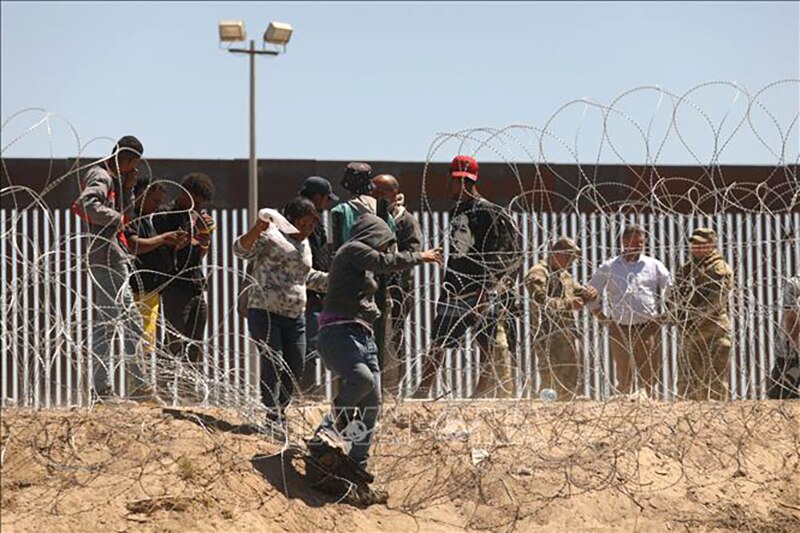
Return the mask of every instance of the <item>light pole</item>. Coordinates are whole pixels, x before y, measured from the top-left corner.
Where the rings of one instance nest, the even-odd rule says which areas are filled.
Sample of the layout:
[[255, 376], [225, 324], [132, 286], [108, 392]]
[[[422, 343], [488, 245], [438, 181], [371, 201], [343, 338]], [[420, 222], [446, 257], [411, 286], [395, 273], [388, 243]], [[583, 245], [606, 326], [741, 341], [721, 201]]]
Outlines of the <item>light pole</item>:
[[[278, 56], [282, 51], [275, 49], [267, 49], [263, 47], [260, 51], [255, 48], [255, 40], [250, 39], [248, 49], [238, 48], [227, 48], [228, 52], [235, 53], [248, 54], [250, 67], [249, 100], [249, 113], [250, 117], [249, 130], [249, 172], [248, 205], [248, 217], [251, 224], [255, 221], [258, 210], [258, 179], [255, 134], [255, 56], [260, 55]], [[264, 42], [283, 47], [284, 52], [293, 32], [292, 26], [286, 23], [270, 22], [263, 38]], [[220, 21], [219, 26], [219, 38], [221, 42], [241, 42], [247, 39], [243, 21]]]

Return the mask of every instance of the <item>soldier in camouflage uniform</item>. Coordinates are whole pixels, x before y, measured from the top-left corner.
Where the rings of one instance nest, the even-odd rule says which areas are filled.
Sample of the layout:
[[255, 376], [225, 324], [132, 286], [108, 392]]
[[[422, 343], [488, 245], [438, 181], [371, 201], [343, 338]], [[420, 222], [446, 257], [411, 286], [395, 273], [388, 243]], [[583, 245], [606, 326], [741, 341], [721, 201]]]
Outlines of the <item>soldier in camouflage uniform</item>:
[[570, 237], [562, 237], [554, 242], [547, 257], [531, 268], [525, 279], [532, 301], [532, 313], [534, 341], [534, 349], [538, 359], [543, 388], [550, 388], [556, 391], [559, 400], [570, 400], [577, 395], [582, 379], [581, 357], [578, 348], [578, 334], [574, 312], [583, 309], [585, 303], [596, 300], [598, 294], [595, 288], [579, 285], [571, 276], [569, 268], [580, 255], [580, 249]]
[[691, 256], [677, 274], [675, 283], [667, 296], [668, 307], [674, 320], [681, 329], [681, 346], [678, 362], [678, 397], [694, 400], [724, 400], [728, 398], [728, 390], [731, 338], [727, 310], [729, 294], [733, 288], [734, 273], [716, 248], [717, 236], [714, 230], [707, 228], [697, 228], [689, 239]]

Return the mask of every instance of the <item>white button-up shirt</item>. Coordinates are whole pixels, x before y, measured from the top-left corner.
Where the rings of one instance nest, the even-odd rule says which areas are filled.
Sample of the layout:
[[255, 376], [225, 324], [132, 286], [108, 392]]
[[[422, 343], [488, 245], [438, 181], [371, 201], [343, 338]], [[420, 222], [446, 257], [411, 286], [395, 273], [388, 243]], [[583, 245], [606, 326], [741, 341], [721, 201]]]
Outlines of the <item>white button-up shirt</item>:
[[663, 293], [673, 283], [669, 271], [661, 261], [642, 254], [637, 261], [627, 262], [621, 255], [603, 263], [591, 278], [589, 285], [598, 289], [599, 299], [586, 307], [590, 309], [596, 308], [604, 301], [608, 310], [608, 315], [615, 323], [626, 326], [644, 323], [659, 316], [659, 302], [663, 301]]

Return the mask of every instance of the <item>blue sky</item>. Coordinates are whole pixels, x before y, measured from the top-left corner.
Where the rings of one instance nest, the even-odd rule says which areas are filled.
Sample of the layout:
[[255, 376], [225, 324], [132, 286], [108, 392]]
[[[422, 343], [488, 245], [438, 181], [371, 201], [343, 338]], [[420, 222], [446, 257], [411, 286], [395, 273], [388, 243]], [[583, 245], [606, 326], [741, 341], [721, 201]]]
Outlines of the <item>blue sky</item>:
[[[257, 59], [257, 145], [259, 157], [353, 160], [447, 160], [460, 146], [453, 140], [431, 153], [436, 134], [480, 127], [501, 128], [512, 125], [543, 126], [562, 105], [584, 96], [606, 105], [626, 90], [654, 84], [680, 95], [702, 83], [719, 80], [734, 81], [753, 93], [775, 80], [800, 77], [800, 13], [796, 2], [708, 3], [454, 3], [266, 3], [2, 2], [1, 110], [3, 120], [20, 110], [34, 106], [62, 116], [75, 128], [83, 145], [91, 139], [133, 133], [143, 140], [147, 156], [177, 158], [246, 158], [248, 154], [248, 74], [246, 57], [220, 51], [216, 30], [219, 19], [243, 19], [251, 36], [259, 39], [269, 20], [292, 22], [296, 30], [285, 56]], [[660, 144], [652, 140], [649, 154], [635, 126], [620, 117], [609, 122], [609, 142], [600, 145], [602, 123], [593, 107], [571, 105], [553, 119], [545, 144], [540, 146], [534, 130], [516, 129], [510, 137], [492, 138], [479, 152], [481, 159], [544, 159], [561, 162], [602, 160], [608, 162], [642, 162]], [[692, 93], [691, 98], [722, 130], [717, 148], [735, 131], [719, 160], [731, 163], [775, 163], [783, 135], [789, 161], [798, 156], [797, 123], [788, 138], [785, 133], [798, 111], [798, 84], [782, 84], [764, 93], [759, 101], [776, 117], [782, 129], [775, 128], [766, 113], [751, 117], [770, 149], [765, 148], [742, 122], [747, 101], [726, 85], [712, 85]], [[680, 139], [672, 132], [657, 158], [662, 163], [708, 162], [714, 153], [714, 135], [700, 113], [685, 105], [679, 112]], [[672, 110], [655, 91], [642, 90], [625, 97], [618, 106], [641, 128], [652, 124], [655, 139], [670, 123]], [[41, 129], [6, 150], [4, 156], [48, 157], [51, 138], [54, 156], [74, 155], [77, 149], [62, 121], [52, 121], [51, 133]], [[3, 147], [40, 117], [28, 113], [10, 122], [3, 130]], [[97, 141], [85, 148], [88, 156], [106, 152], [109, 141]]]

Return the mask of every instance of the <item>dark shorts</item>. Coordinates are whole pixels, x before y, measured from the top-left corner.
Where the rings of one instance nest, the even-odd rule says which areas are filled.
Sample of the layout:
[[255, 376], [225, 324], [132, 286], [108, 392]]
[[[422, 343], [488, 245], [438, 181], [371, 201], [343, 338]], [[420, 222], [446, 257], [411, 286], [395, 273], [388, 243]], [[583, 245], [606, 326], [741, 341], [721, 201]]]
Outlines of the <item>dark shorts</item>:
[[494, 342], [497, 330], [497, 316], [495, 311], [484, 306], [478, 306], [478, 295], [464, 298], [443, 293], [437, 307], [437, 313], [434, 319], [432, 329], [432, 341], [434, 346], [453, 349], [458, 348], [462, 342], [468, 329], [471, 329], [474, 337], [482, 346], [491, 346]]

